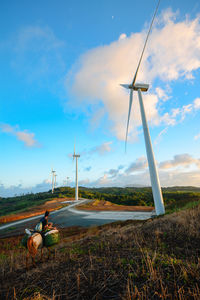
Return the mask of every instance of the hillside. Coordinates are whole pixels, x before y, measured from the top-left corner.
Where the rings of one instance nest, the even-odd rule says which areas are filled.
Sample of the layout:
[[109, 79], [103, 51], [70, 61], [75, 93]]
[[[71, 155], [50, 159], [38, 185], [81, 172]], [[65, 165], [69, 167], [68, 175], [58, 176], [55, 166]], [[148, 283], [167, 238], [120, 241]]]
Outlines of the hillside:
[[[149, 187], [140, 188], [136, 187], [131, 187], [121, 188], [117, 187], [103, 188], [91, 188], [79, 187], [79, 198], [94, 199], [99, 200], [108, 201], [114, 204], [128, 206], [141, 206], [150, 207], [154, 206], [152, 192], [151, 188]], [[49, 201], [56, 199], [59, 201], [65, 198], [70, 198], [70, 199], [74, 197], [74, 189], [69, 187], [59, 187], [61, 188], [56, 188], [54, 193], [52, 195], [51, 191], [41, 193], [33, 194], [28, 194], [14, 197], [4, 198], [0, 198], [0, 217], [17, 214], [26, 212], [32, 208], [37, 207], [43, 205]], [[200, 200], [200, 188], [194, 187], [172, 187], [168, 188], [162, 188], [163, 196], [166, 208], [169, 210], [174, 209], [181, 207], [190, 203], [199, 202]]]
[[51, 257], [49, 261], [40, 262], [38, 255], [37, 267], [33, 268], [30, 261], [29, 271], [25, 270], [25, 261], [26, 251], [19, 246], [20, 236], [7, 239], [1, 239], [0, 248], [0, 280], [1, 284], [0, 293], [1, 299], [112, 299], [199, 299], [200, 295], [200, 206], [185, 210], [146, 221], [135, 221], [118, 222], [108, 225], [88, 229], [80, 228], [70, 228], [61, 230], [62, 242], [55, 249], [55, 257]]
[[82, 210], [95, 211], [153, 211], [154, 209], [154, 207], [146, 206], [129, 206], [116, 204], [108, 201], [102, 200], [91, 200], [88, 203], [76, 206], [76, 209]]

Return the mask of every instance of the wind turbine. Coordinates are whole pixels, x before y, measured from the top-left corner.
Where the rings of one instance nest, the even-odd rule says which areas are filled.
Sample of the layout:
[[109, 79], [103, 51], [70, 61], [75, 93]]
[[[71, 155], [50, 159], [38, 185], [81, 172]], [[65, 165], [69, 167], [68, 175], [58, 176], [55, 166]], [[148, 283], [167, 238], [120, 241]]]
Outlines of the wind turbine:
[[75, 195], [75, 200], [78, 200], [78, 159], [80, 156], [80, 155], [75, 153], [75, 143], [74, 146], [74, 150], [73, 159], [76, 159], [76, 180]]
[[69, 183], [69, 177], [68, 176], [66, 177], [67, 181], [67, 187]]
[[56, 170], [55, 172], [52, 168], [51, 174], [52, 172], [52, 194], [54, 192], [55, 182], [55, 176], [58, 176], [56, 175], [55, 174]]
[[56, 187], [56, 183], [57, 185], [56, 180], [57, 174], [54, 175], [55, 180], [54, 183], [54, 187]]
[[142, 92], [146, 92], [150, 86], [148, 84], [136, 83], [137, 76], [146, 46], [150, 33], [156, 14], [161, 0], [159, 0], [151, 22], [150, 26], [144, 45], [139, 61], [133, 80], [131, 84], [120, 84], [125, 88], [130, 90], [130, 95], [128, 115], [126, 134], [125, 148], [126, 150], [129, 123], [132, 105], [133, 97], [133, 91], [137, 91], [139, 100], [141, 116], [143, 128], [145, 143], [148, 162], [151, 182], [154, 201], [157, 216], [165, 213], [165, 209], [161, 190], [159, 178], [155, 160], [152, 145], [149, 131], [146, 117], [144, 105], [143, 103]]

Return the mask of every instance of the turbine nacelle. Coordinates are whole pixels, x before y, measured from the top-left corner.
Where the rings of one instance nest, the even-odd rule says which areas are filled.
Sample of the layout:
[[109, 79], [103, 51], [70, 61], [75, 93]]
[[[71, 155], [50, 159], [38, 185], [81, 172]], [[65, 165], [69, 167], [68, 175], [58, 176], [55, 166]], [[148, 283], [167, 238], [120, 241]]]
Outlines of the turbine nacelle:
[[140, 89], [142, 92], [147, 92], [149, 88], [149, 85], [147, 84], [143, 84], [139, 83], [134, 85], [128, 84], [120, 84], [121, 86], [127, 89], [131, 89], [137, 91]]

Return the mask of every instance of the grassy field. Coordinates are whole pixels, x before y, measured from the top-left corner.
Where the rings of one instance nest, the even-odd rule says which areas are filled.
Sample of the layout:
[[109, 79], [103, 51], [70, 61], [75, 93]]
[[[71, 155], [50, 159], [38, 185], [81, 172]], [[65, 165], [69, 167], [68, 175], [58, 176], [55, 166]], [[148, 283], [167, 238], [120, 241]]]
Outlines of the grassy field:
[[[122, 206], [137, 206], [150, 207], [154, 206], [152, 191], [151, 187], [139, 188], [130, 187], [122, 188], [117, 187], [103, 188], [89, 188], [79, 187], [79, 197], [82, 198], [98, 200], [106, 202], [110, 202], [114, 204]], [[41, 193], [33, 194], [28, 194], [14, 197], [6, 198], [0, 198], [0, 217], [2, 221], [5, 216], [13, 215], [21, 213], [22, 215], [29, 210], [34, 210], [35, 207], [41, 206], [50, 201], [54, 199], [58, 199], [70, 198], [70, 199], [74, 197], [74, 189], [69, 187], [62, 187], [56, 188], [54, 194], [52, 194], [51, 191]], [[200, 188], [194, 187], [172, 187], [168, 188], [162, 188], [163, 195], [165, 206], [169, 212], [185, 207], [192, 207], [200, 202]]]
[[25, 264], [26, 251], [20, 247], [20, 236], [0, 240], [0, 299], [100, 299], [119, 299], [123, 300], [138, 299], [200, 299], [200, 208], [199, 204], [195, 208], [191, 208], [146, 221], [135, 221], [117, 222], [98, 227], [93, 227], [88, 229], [80, 228], [70, 228], [61, 230], [62, 238], [61, 243], [55, 247], [55, 255], [48, 260], [40, 261], [38, 255], [37, 267], [33, 268], [30, 261], [30, 268], [26, 271]]

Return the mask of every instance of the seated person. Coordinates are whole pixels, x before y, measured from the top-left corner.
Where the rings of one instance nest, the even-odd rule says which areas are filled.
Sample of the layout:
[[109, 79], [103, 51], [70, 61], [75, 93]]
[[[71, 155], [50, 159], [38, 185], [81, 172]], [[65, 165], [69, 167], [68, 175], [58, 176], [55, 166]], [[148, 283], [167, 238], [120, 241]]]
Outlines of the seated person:
[[49, 211], [46, 211], [44, 216], [40, 221], [42, 224], [42, 232], [43, 232], [47, 229], [55, 229], [57, 228], [53, 227], [53, 223], [50, 222], [49, 224], [48, 221]]

